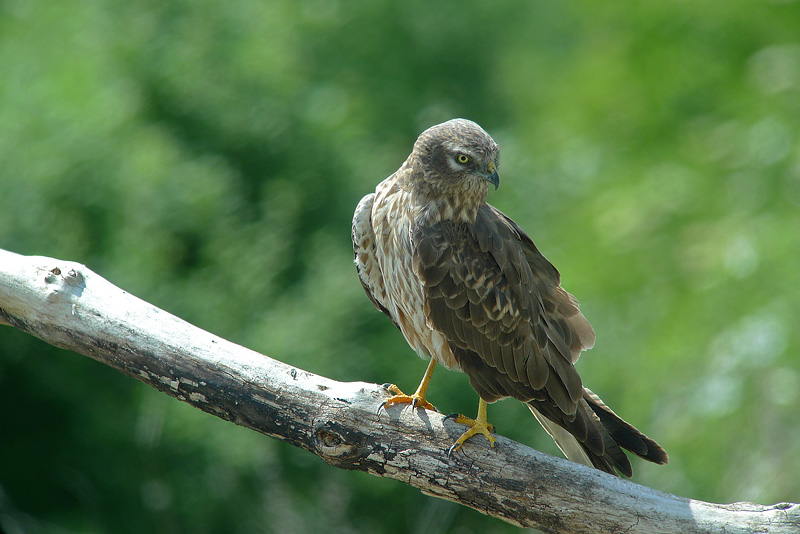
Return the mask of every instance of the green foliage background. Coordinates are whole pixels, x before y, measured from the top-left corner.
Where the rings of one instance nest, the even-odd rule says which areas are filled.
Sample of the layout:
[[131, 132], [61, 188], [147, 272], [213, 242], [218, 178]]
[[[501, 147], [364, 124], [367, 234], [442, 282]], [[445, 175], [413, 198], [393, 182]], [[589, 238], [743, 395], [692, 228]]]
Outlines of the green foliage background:
[[[559, 270], [597, 331], [598, 343], [578, 364], [585, 382], [621, 414], [666, 446], [672, 460], [666, 468], [635, 462], [635, 481], [663, 490], [708, 501], [800, 502], [800, 215], [800, 4], [795, 1], [664, 2], [409, 1], [7, 0], [0, 3], [0, 248], [79, 261], [121, 287], [207, 330], [301, 368], [340, 380], [391, 381], [413, 390], [425, 366], [363, 294], [351, 262], [350, 217], [359, 199], [401, 164], [420, 130], [457, 115], [479, 121], [503, 148], [500, 189], [489, 200], [520, 223]], [[7, 532], [282, 532], [514, 532], [513, 527], [390, 481], [331, 468], [312, 455], [194, 410], [104, 366], [4, 327], [0, 332], [0, 530]], [[507, 400], [489, 408], [500, 433], [555, 454], [555, 448], [524, 407]], [[442, 411], [473, 413], [477, 400], [463, 375], [438, 371], [429, 397]]]

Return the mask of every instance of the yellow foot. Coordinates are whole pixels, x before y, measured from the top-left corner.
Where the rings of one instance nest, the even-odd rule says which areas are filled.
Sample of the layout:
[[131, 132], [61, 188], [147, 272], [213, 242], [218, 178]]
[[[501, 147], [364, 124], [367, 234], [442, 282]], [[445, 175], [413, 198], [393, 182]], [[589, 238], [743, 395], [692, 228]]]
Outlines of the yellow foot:
[[445, 419], [453, 418], [456, 423], [464, 424], [469, 427], [455, 442], [448, 451], [448, 456], [451, 456], [453, 452], [459, 450], [464, 443], [470, 438], [478, 433], [484, 435], [489, 442], [491, 447], [495, 447], [496, 439], [491, 433], [494, 429], [493, 425], [485, 421], [475, 420], [459, 414], [450, 414]]
[[424, 394], [418, 391], [411, 395], [406, 395], [394, 384], [384, 384], [383, 387], [394, 395], [385, 400], [378, 408], [378, 414], [382, 408], [383, 409], [396, 404], [411, 404], [412, 409], [418, 407], [433, 411], [438, 411], [432, 404], [425, 399]]

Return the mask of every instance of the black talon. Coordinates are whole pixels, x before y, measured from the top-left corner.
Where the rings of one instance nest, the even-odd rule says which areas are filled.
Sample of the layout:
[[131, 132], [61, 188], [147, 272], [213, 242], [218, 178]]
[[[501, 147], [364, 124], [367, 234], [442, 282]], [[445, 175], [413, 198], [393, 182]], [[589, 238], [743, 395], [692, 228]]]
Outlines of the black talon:
[[445, 421], [449, 419], [455, 419], [461, 414], [455, 413], [453, 413], [448, 415], [444, 418], [444, 422]]
[[458, 444], [456, 441], [449, 449], [447, 454], [448, 458], [451, 458], [453, 453], [454, 452], [455, 452], [456, 447]]
[[389, 387], [393, 384], [389, 383], [385, 383], [380, 386], [388, 391]]
[[376, 416], [379, 416], [382, 409], [385, 409], [386, 402], [384, 400], [379, 406], [376, 413]]

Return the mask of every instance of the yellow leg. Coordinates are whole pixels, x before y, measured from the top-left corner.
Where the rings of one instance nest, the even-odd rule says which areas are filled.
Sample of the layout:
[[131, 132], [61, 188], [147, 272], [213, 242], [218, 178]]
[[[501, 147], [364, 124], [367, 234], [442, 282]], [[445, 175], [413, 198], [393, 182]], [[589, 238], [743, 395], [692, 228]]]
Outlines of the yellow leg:
[[405, 394], [394, 384], [383, 385], [388, 390], [395, 395], [385, 400], [379, 407], [378, 411], [395, 404], [410, 403], [414, 409], [418, 406], [429, 410], [438, 411], [433, 405], [426, 400], [425, 396], [432, 373], [436, 365], [436, 361], [431, 357], [425, 373], [419, 386], [414, 394], [410, 395]]
[[479, 404], [478, 413], [475, 419], [471, 419], [461, 415], [448, 416], [448, 418], [453, 417], [455, 422], [467, 425], [469, 427], [456, 441], [448, 451], [448, 456], [460, 449], [463, 444], [471, 437], [479, 433], [485, 436], [490, 443], [491, 447], [495, 447], [496, 439], [490, 434], [493, 430], [493, 425], [489, 424], [487, 418], [487, 404], [483, 399], [479, 399]]

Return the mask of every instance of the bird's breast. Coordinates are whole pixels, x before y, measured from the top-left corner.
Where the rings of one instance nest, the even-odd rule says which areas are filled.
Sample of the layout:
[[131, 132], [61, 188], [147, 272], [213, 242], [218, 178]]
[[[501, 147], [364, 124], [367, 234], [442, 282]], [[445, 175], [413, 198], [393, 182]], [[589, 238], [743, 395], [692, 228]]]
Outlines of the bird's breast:
[[411, 347], [423, 358], [431, 357], [452, 370], [458, 367], [445, 337], [431, 326], [425, 314], [425, 297], [423, 285], [413, 270], [414, 247], [412, 236], [412, 229], [414, 222], [414, 210], [411, 193], [386, 180], [378, 186], [372, 212], [372, 222], [375, 235], [376, 254], [383, 277], [389, 311]]

